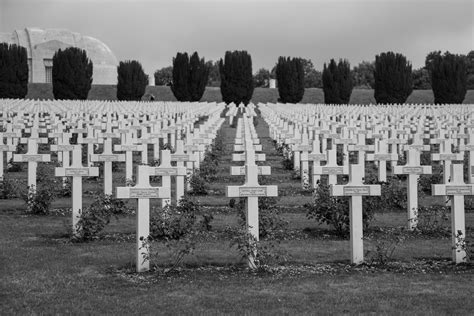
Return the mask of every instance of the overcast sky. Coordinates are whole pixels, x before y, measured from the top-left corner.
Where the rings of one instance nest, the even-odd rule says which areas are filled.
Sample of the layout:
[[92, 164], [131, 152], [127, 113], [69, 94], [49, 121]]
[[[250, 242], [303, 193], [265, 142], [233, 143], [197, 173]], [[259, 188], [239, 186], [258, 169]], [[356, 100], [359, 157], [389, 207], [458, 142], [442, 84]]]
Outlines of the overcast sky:
[[290, 0], [169, 0], [165, 1], [153, 0], [0, 0], [0, 32], [9, 32], [27, 27], [54, 28], [64, 28], [100, 39], [109, 46], [119, 60], [135, 59], [141, 62], [147, 73], [151, 74], [157, 69], [170, 65], [177, 52], [197, 52], [207, 60], [222, 58], [227, 50], [247, 50], [252, 56], [254, 73], [261, 67], [272, 69], [279, 56], [301, 57], [311, 59], [318, 70], [331, 58], [347, 58], [353, 67], [363, 60], [374, 60], [376, 54], [389, 50], [402, 53], [410, 60], [415, 68], [422, 66], [427, 52], [439, 50], [465, 54], [474, 49], [474, 0], [446, 0], [442, 1], [414, 0], [316, 0], [312, 1]]

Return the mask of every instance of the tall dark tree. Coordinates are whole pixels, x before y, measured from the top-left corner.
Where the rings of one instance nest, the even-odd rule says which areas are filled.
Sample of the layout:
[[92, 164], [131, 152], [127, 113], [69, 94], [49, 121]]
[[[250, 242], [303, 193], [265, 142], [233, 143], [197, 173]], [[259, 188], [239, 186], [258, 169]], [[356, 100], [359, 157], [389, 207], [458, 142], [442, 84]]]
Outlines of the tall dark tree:
[[447, 52], [443, 55], [436, 55], [433, 60], [431, 66], [431, 83], [434, 96], [434, 100], [435, 104], [455, 104], [462, 103], [465, 97], [467, 90], [467, 74], [466, 57], [462, 55], [455, 55]]
[[351, 71], [349, 62], [346, 60], [339, 60], [339, 63], [336, 63], [333, 58], [328, 65], [324, 64], [324, 68], [322, 77], [323, 83], [323, 87], [325, 102], [327, 104], [348, 104], [349, 102], [353, 87], [353, 83]]
[[204, 58], [200, 59], [198, 53], [194, 52], [190, 59], [187, 53], [177, 53], [177, 56], [173, 60], [173, 76], [172, 91], [178, 101], [199, 101], [204, 93], [208, 81], [210, 69]]
[[155, 83], [156, 86], [171, 86], [172, 82], [172, 74], [173, 68], [172, 66], [168, 66], [155, 71], [154, 75]]
[[53, 92], [55, 99], [79, 99], [83, 100], [87, 99], [88, 93], [91, 87], [93, 70], [93, 63], [87, 56], [86, 51], [76, 47], [70, 47], [63, 50], [59, 49], [53, 56], [53, 65], [52, 74]]
[[301, 101], [304, 95], [305, 84], [304, 77], [304, 71], [303, 64], [300, 58], [279, 57], [278, 62], [276, 68], [276, 74], [278, 85], [279, 97], [280, 95], [279, 102], [288, 103], [297, 103]]
[[143, 69], [141, 64], [135, 60], [130, 61], [120, 62], [117, 68], [118, 77], [117, 90], [117, 99], [127, 101], [139, 101], [145, 93], [146, 86], [148, 85], [149, 81], [148, 75], [146, 75]]
[[382, 104], [400, 104], [404, 103], [413, 90], [412, 66], [401, 53], [386, 52], [376, 56], [375, 64], [374, 79], [375, 79], [374, 96], [377, 103]]
[[474, 50], [468, 53], [466, 57], [467, 75], [467, 89], [474, 89]]
[[210, 70], [205, 61], [204, 58], [200, 59], [198, 53], [194, 52], [190, 59], [189, 63], [189, 67], [188, 88], [190, 97], [190, 101], [199, 101], [202, 97], [205, 91], [208, 80]]
[[219, 60], [219, 69], [221, 81], [221, 92], [223, 101], [228, 104], [234, 102], [237, 106], [241, 103], [247, 105], [250, 101], [252, 97], [254, 89], [253, 81], [251, 56], [245, 51], [232, 51], [234, 52], [227, 51], [224, 60]]
[[28, 73], [27, 52], [25, 47], [14, 45], [16, 44], [9, 45], [6, 43], [0, 43], [0, 98], [25, 98], [28, 90]]
[[173, 81], [171, 87], [173, 93], [177, 100], [183, 102], [190, 101], [190, 96], [188, 87], [189, 77], [189, 58], [187, 53], [179, 53], [179, 51], [174, 59], [173, 57]]

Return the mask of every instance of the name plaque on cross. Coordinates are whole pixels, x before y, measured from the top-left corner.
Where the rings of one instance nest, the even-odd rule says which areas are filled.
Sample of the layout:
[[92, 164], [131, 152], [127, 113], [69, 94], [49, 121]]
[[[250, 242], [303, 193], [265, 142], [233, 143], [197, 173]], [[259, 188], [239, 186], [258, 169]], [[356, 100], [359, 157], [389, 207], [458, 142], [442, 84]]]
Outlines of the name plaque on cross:
[[239, 190], [239, 196], [242, 197], [263, 197], [267, 196], [267, 188], [265, 187], [240, 187]]
[[27, 154], [29, 155], [23, 155], [22, 158], [22, 162], [39, 162], [43, 161], [43, 156], [41, 154], [35, 155]]
[[129, 192], [130, 194], [130, 198], [137, 198], [141, 199], [146, 198], [144, 199], [151, 198], [159, 198], [161, 197], [160, 193], [159, 188], [135, 188], [131, 187]]
[[446, 195], [472, 195], [474, 194], [472, 189], [473, 189], [472, 185], [466, 186], [461, 186], [463, 185], [458, 186], [450, 185], [451, 186], [446, 186]]
[[343, 167], [324, 167], [323, 165], [322, 170], [322, 174], [344, 174], [344, 172]]
[[343, 195], [351, 196], [355, 196], [370, 195], [370, 187], [364, 186], [344, 186], [343, 191]]
[[189, 159], [189, 155], [185, 154], [172, 154], [171, 157], [173, 161], [178, 161], [176, 162], [183, 161], [188, 161]]
[[121, 145], [121, 151], [138, 151], [138, 145]]
[[297, 147], [297, 150], [300, 151], [310, 151], [312, 150], [312, 146], [310, 145], [301, 145]]
[[15, 150], [17, 150], [11, 147], [13, 146], [9, 145], [6, 145], [0, 144], [0, 151], [10, 151], [11, 149]]
[[91, 168], [65, 168], [65, 176], [89, 176], [89, 169]]
[[459, 159], [457, 154], [441, 154], [439, 155], [440, 159], [441, 160], [457, 160]]
[[4, 132], [3, 135], [4, 138], [16, 138], [20, 137], [19, 133], [9, 132]]
[[380, 161], [390, 160], [392, 159], [392, 155], [390, 154], [374, 154], [374, 159]]
[[326, 154], [308, 154], [308, 160], [326, 160]]
[[161, 176], [170, 176], [177, 175], [177, 169], [175, 168], [158, 168], [154, 169], [154, 175]]
[[352, 149], [354, 151], [370, 151], [371, 149], [371, 145], [353, 145], [353, 146], [349, 148]]
[[101, 161], [108, 162], [113, 161], [117, 161], [118, 159], [118, 155], [107, 155], [99, 154], [98, 156], [98, 160]]
[[407, 166], [403, 166], [402, 169], [402, 173], [405, 174], [423, 174], [423, 167], [415, 167], [417, 166], [411, 167]]

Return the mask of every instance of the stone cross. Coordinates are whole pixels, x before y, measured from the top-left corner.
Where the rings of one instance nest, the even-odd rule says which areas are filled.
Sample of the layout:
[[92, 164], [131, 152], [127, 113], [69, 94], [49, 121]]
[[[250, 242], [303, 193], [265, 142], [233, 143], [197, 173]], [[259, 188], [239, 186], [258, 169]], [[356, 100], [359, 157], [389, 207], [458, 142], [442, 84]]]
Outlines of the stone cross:
[[[311, 167], [313, 171], [315, 166], [320, 166], [321, 161], [327, 161], [327, 154], [325, 154], [321, 153], [319, 137], [313, 141], [312, 152], [307, 155], [308, 160], [313, 162]], [[319, 180], [320, 182], [320, 175], [313, 172], [311, 172], [312, 176], [312, 188], [315, 189], [318, 185]], [[304, 155], [302, 155], [302, 159], [305, 159]]]
[[[443, 166], [443, 184], [447, 184], [450, 180], [451, 176], [451, 168], [450, 168], [452, 161], [460, 160], [461, 162], [465, 156], [461, 153], [452, 153], [452, 149], [453, 139], [441, 139], [440, 144], [440, 149], [438, 154], [431, 154], [431, 161], [441, 161]], [[447, 197], [445, 200], [449, 203]]]
[[28, 185], [30, 192], [36, 192], [36, 174], [37, 166], [38, 162], [50, 162], [51, 158], [50, 154], [38, 154], [38, 147], [36, 139], [28, 140], [28, 148], [26, 154], [13, 154], [13, 162], [28, 162]]
[[432, 194], [436, 196], [439, 195], [452, 196], [451, 213], [452, 250], [452, 260], [456, 263], [466, 262], [467, 260], [465, 248], [463, 249], [462, 244], [465, 240], [466, 235], [465, 226], [465, 220], [464, 197], [466, 195], [474, 195], [474, 184], [465, 184], [463, 174], [463, 164], [451, 164], [451, 170], [452, 178], [450, 182], [446, 184], [432, 184]]
[[[184, 195], [184, 178], [186, 175], [186, 167], [173, 167], [171, 164], [171, 155], [170, 150], [160, 150], [160, 165], [157, 167], [151, 167], [151, 175], [156, 176], [160, 176], [162, 181], [160, 186], [171, 189], [171, 176], [176, 176], [176, 203], [178, 203]], [[171, 196], [170, 199], [162, 199], [162, 208], [171, 203]]]
[[348, 150], [351, 151], [357, 151], [358, 153], [358, 164], [364, 164], [365, 162], [365, 152], [368, 151], [374, 151], [374, 145], [366, 145], [366, 135], [362, 133], [358, 133], [358, 140], [357, 144], [353, 144], [348, 146]]
[[[258, 179], [259, 167], [255, 165], [255, 161], [252, 163], [249, 160], [245, 166], [245, 183], [241, 186], [227, 186], [226, 195], [228, 197], [233, 197], [246, 198], [246, 212], [247, 226], [251, 235], [255, 240], [259, 241], [259, 224], [258, 217], [259, 212], [258, 205], [258, 197], [274, 197], [278, 196], [278, 191], [277, 186], [273, 185], [262, 186], [258, 184]], [[254, 269], [256, 268], [255, 259], [256, 253], [255, 251], [248, 257], [249, 268]], [[261, 169], [261, 173], [265, 170]], [[249, 157], [251, 159], [251, 153]]]
[[125, 161], [125, 154], [114, 154], [112, 150], [112, 138], [108, 137], [104, 140], [104, 148], [102, 154], [91, 154], [91, 162], [104, 162], [104, 194], [111, 195], [113, 190], [112, 165], [113, 162], [121, 162]]
[[171, 162], [176, 162], [176, 166], [181, 167], [186, 167], [186, 177], [187, 177], [185, 182], [187, 183], [188, 187], [187, 189], [190, 190], [191, 189], [190, 184], [190, 178], [192, 174], [192, 164], [196, 158], [195, 155], [187, 154], [184, 151], [184, 141], [180, 139], [176, 139], [176, 148], [175, 152], [171, 155]]
[[349, 166], [350, 170], [349, 175], [349, 181], [347, 185], [331, 185], [331, 196], [350, 196], [350, 233], [351, 255], [351, 263], [356, 264], [362, 263], [364, 259], [363, 248], [363, 225], [362, 202], [362, 196], [381, 196], [381, 185], [367, 185], [363, 184], [364, 170], [364, 164], [354, 165], [355, 164]]
[[323, 166], [313, 166], [313, 176], [318, 175], [328, 175], [328, 184], [337, 184], [337, 175], [349, 174], [349, 170], [348, 166], [340, 166], [337, 164], [336, 149], [334, 148], [327, 151], [327, 164]]
[[398, 155], [394, 153], [388, 154], [388, 148], [386, 140], [380, 140], [379, 145], [378, 152], [373, 154], [366, 154], [366, 161], [373, 161], [378, 162], [378, 180], [381, 182], [387, 182], [386, 169], [386, 162], [391, 160], [392, 164], [398, 160]]
[[4, 153], [12, 153], [16, 151], [16, 146], [12, 145], [8, 145], [3, 142], [4, 137], [3, 134], [5, 133], [0, 133], [0, 182], [3, 181], [3, 177], [4, 171], [3, 167], [4, 165]]
[[130, 184], [133, 178], [133, 152], [138, 151], [144, 152], [143, 151], [143, 147], [147, 146], [145, 145], [141, 145], [133, 144], [133, 141], [131, 135], [127, 132], [124, 136], [124, 143], [114, 145], [114, 150], [117, 151], [125, 151], [126, 178], [126, 182]]
[[82, 154], [81, 145], [69, 145], [73, 147], [73, 152], [72, 163], [71, 165], [55, 168], [55, 176], [62, 177], [72, 177], [72, 232], [73, 236], [77, 234], [77, 224], [79, 220], [82, 209], [82, 177], [96, 177], [99, 175], [99, 171], [98, 167], [84, 167], [82, 164]]
[[[309, 158], [308, 156], [313, 147], [309, 143], [308, 135], [307, 133], [303, 133], [302, 135], [302, 139], [301, 144], [293, 146], [295, 150], [301, 153], [300, 156], [300, 160], [301, 168], [300, 167], [301, 184], [303, 189], [308, 188], [310, 179], [309, 178]], [[296, 155], [295, 158], [296, 160]]]
[[148, 238], [150, 234], [150, 199], [154, 198], [165, 199], [169, 199], [171, 196], [171, 192], [170, 187], [152, 187], [150, 184], [149, 179], [153, 172], [152, 167], [144, 165], [137, 166], [137, 184], [133, 187], [116, 187], [116, 197], [123, 199], [138, 199], [138, 206], [136, 214], [136, 272], [144, 272], [150, 270], [149, 253], [149, 249]]
[[405, 174], [408, 176], [407, 187], [407, 200], [408, 230], [412, 230], [417, 227], [418, 218], [417, 220], [418, 202], [418, 179], [421, 174], [432, 174], [432, 166], [424, 166], [420, 165], [420, 151], [413, 149], [407, 150], [407, 161], [406, 165], [402, 166], [393, 166], [392, 169], [394, 174]]

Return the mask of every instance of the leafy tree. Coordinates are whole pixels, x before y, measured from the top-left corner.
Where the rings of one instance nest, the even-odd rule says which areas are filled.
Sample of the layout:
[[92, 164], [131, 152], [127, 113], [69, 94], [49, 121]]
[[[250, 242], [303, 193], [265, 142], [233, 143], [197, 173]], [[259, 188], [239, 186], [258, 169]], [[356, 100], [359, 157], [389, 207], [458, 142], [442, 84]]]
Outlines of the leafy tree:
[[190, 71], [189, 68], [189, 58], [187, 53], [179, 53], [179, 51], [174, 59], [173, 57], [173, 81], [171, 87], [172, 91], [174, 95], [178, 101], [190, 101], [190, 96], [188, 88], [189, 76]]
[[63, 50], [60, 49], [53, 55], [52, 81], [53, 85], [53, 92], [55, 99], [78, 99], [83, 100], [87, 99], [88, 93], [91, 87], [93, 70], [93, 63], [87, 56], [86, 51], [76, 47], [70, 47]]
[[202, 97], [204, 93], [208, 80], [209, 74], [209, 69], [206, 64], [204, 58], [200, 59], [198, 53], [194, 52], [190, 59], [189, 71], [188, 82], [188, 88], [190, 97], [190, 101], [199, 101]]
[[130, 61], [120, 62], [117, 68], [118, 77], [117, 90], [117, 100], [133, 101], [133, 100], [137, 101], [141, 99], [145, 92], [146, 86], [148, 85], [149, 81], [148, 75], [146, 75], [143, 69], [141, 64], [135, 60]]
[[259, 87], [268, 88], [269, 86], [270, 74], [269, 70], [265, 69], [266, 68], [262, 68], [258, 70], [254, 77], [254, 85], [255, 87]]
[[219, 63], [218, 61], [214, 62], [213, 61], [209, 61], [205, 63], [209, 69], [209, 76], [207, 86], [212, 87], [219, 87], [220, 85], [220, 78], [219, 67]]
[[431, 89], [430, 78], [429, 72], [425, 68], [421, 68], [413, 71], [412, 75], [413, 77], [413, 89], [418, 90], [422, 90]]
[[155, 85], [158, 86], [171, 86], [172, 82], [172, 74], [173, 68], [172, 66], [168, 66], [155, 71], [154, 75], [155, 81]]
[[25, 98], [28, 90], [28, 73], [27, 52], [25, 47], [14, 45], [16, 44], [9, 45], [6, 43], [0, 43], [0, 98]]
[[435, 55], [431, 64], [431, 83], [434, 95], [434, 100], [435, 104], [457, 104], [463, 102], [467, 89], [467, 74], [466, 57], [462, 55], [455, 55], [447, 52], [443, 55]]
[[323, 76], [322, 76], [325, 101], [326, 104], [348, 104], [351, 96], [353, 85], [349, 62], [346, 60], [340, 60], [337, 65], [333, 58], [328, 65], [324, 64]]
[[376, 56], [374, 77], [375, 81], [375, 87], [374, 96], [378, 104], [399, 104], [404, 103], [413, 90], [412, 67], [411, 65], [402, 54], [390, 52], [386, 52]]
[[300, 58], [279, 57], [276, 70], [276, 74], [278, 83], [279, 98], [279, 102], [288, 103], [297, 103], [301, 101], [303, 97], [304, 93], [304, 73], [303, 64]]
[[254, 90], [252, 70], [252, 63], [251, 56], [245, 51], [227, 51], [224, 60], [220, 59], [219, 64], [219, 69], [221, 81], [221, 93], [224, 102], [228, 104], [233, 102], [237, 105], [241, 103], [247, 105], [250, 101]]
[[352, 72], [353, 76], [353, 82], [355, 87], [359, 89], [373, 89], [375, 86], [374, 74], [375, 68], [375, 62], [364, 61], [358, 64], [360, 65], [354, 67]]

